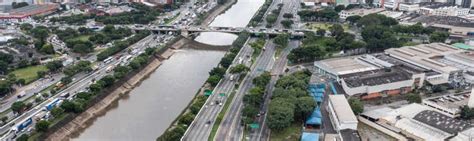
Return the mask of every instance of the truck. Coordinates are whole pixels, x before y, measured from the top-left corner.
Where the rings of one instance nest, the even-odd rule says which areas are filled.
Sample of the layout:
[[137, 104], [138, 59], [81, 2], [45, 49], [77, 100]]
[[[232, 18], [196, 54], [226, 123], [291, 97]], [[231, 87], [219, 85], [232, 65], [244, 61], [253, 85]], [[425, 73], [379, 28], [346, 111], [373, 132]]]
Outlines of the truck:
[[231, 75], [230, 78], [231, 81], [235, 80], [234, 79], [234, 75]]
[[60, 95], [60, 97], [65, 99], [69, 97], [70, 95], [70, 93], [64, 93]]
[[58, 105], [62, 102], [62, 100], [58, 98], [55, 99], [51, 102], [46, 105], [45, 104], [45, 108], [48, 112], [49, 111]]
[[40, 111], [40, 112], [36, 114], [34, 118], [35, 118], [35, 121], [40, 121], [41, 120], [48, 119], [50, 115], [49, 112], [45, 111]]
[[12, 130], [16, 132], [15, 133], [21, 132], [23, 130], [32, 124], [33, 122], [32, 118], [31, 117], [27, 119], [22, 121], [19, 125], [12, 127]]

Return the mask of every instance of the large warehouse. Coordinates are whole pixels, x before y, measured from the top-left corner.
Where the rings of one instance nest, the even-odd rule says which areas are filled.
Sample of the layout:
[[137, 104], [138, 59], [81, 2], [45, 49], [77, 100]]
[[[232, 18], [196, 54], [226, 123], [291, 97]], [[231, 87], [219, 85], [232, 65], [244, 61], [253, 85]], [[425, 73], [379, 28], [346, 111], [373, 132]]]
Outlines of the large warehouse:
[[20, 22], [27, 19], [33, 17], [31, 16], [45, 15], [53, 12], [57, 10], [59, 6], [56, 4], [42, 4], [40, 5], [31, 5], [15, 9], [13, 9], [4, 13], [0, 13], [0, 20], [12, 22]]

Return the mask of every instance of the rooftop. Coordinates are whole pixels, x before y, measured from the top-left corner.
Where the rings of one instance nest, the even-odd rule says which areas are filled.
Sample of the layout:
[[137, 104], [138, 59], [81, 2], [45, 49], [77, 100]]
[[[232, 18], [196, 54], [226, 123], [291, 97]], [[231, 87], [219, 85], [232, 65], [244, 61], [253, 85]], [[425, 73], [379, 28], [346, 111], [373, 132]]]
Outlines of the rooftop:
[[349, 87], [372, 86], [383, 84], [385, 84], [402, 81], [409, 80], [411, 79], [411, 75], [407, 72], [399, 69], [395, 67], [396, 68], [390, 68], [374, 70], [356, 73], [351, 74], [343, 75], [340, 77], [346, 82]]
[[466, 44], [460, 43], [454, 43], [456, 44], [452, 44], [452, 46], [462, 49], [468, 50], [473, 49], [474, 49], [474, 47], [471, 46]]
[[357, 59], [358, 56], [351, 56], [349, 57], [337, 58], [321, 60], [322, 61], [317, 61], [313, 64], [316, 66], [326, 70], [337, 75], [349, 74], [352, 73], [366, 71], [378, 69], [377, 67], [371, 65]]
[[334, 109], [334, 111], [340, 122], [344, 123], [345, 122], [357, 122], [357, 120], [347, 100], [344, 95], [329, 95], [329, 99], [330, 103]]
[[58, 7], [58, 5], [54, 4], [42, 4], [40, 5], [30, 5], [23, 7], [15, 9], [13, 9], [9, 11], [8, 12], [9, 15], [1, 15], [4, 16], [29, 16], [39, 14], [53, 10], [57, 9]]
[[418, 65], [423, 68], [437, 71], [441, 73], [450, 73], [454, 71], [459, 71], [459, 69], [435, 60], [438, 58], [442, 58], [446, 55], [463, 52], [463, 50], [441, 43], [432, 43], [430, 44], [422, 44], [415, 46], [407, 46], [400, 48], [391, 48], [384, 51], [391, 56], [408, 62], [414, 64]]
[[473, 22], [470, 20], [464, 18], [453, 16], [420, 16], [418, 17], [411, 20], [411, 21], [416, 23], [417, 22], [425, 23], [429, 25], [436, 24], [450, 25], [454, 26], [467, 27], [474, 27], [474, 22]]
[[426, 110], [417, 114], [414, 118], [416, 120], [436, 128], [441, 130], [445, 132], [453, 134], [464, 130], [470, 128], [471, 126], [468, 122], [453, 118], [447, 116], [443, 114], [439, 113], [435, 111]]
[[424, 101], [422, 102], [431, 105], [435, 105], [449, 109], [455, 112], [459, 110], [459, 107], [463, 106], [467, 104], [469, 99], [469, 94], [459, 94], [455, 95], [448, 95], [433, 97], [422, 100]]
[[420, 3], [420, 7], [424, 7], [433, 9], [445, 7], [451, 6], [455, 6], [452, 4], [448, 3], [432, 2], [422, 2], [424, 3]]

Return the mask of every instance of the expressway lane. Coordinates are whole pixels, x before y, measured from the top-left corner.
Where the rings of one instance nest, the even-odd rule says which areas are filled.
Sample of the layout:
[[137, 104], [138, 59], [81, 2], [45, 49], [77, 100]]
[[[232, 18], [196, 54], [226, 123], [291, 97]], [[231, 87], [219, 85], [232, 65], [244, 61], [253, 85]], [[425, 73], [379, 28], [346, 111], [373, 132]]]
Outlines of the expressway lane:
[[[100, 79], [110, 73], [107, 73], [107, 68], [110, 66], [115, 66], [121, 63], [121, 60], [117, 59], [112, 59], [114, 60], [107, 64], [99, 63], [101, 64], [98, 70], [88, 74], [74, 82], [68, 87], [61, 91], [56, 94], [57, 95], [52, 96], [43, 102], [33, 107], [33, 108], [12, 120], [0, 128], [0, 133], [6, 133], [0, 140], [6, 140], [11, 139], [11, 137], [15, 135], [10, 133], [11, 129], [10, 125], [15, 124], [16, 127], [20, 122], [25, 120], [34, 116], [41, 111], [42, 111], [44, 106], [55, 99], [60, 97], [60, 93], [71, 93], [72, 98], [77, 92], [81, 90], [85, 90], [91, 83], [92, 85], [92, 80], [96, 80]], [[149, 43], [155, 41], [154, 38], [157, 35], [153, 35], [148, 36], [136, 43], [128, 47], [129, 48], [137, 49], [139, 51], [144, 51], [147, 46], [144, 46], [145, 43]], [[128, 54], [128, 49], [123, 50], [116, 55], [124, 55]], [[139, 56], [138, 54], [134, 54], [133, 57]], [[22, 134], [26, 132], [21, 132], [18, 134]]]
[[[229, 70], [227, 70], [225, 76], [214, 89], [213, 94], [209, 97], [204, 106], [197, 115], [195, 119], [188, 129], [186, 133], [182, 139], [185, 140], [208, 140], [213, 125], [218, 114], [222, 110], [222, 106], [215, 104], [215, 101], [219, 101], [224, 104], [228, 97], [223, 97], [219, 96], [219, 93], [225, 93], [227, 96], [231, 93], [239, 77], [235, 77], [235, 80], [231, 80]], [[250, 60], [249, 56], [252, 54], [253, 50], [246, 42], [242, 48], [233, 61], [233, 65], [231, 66], [238, 64], [241, 57], [244, 63], [249, 66], [250, 61], [244, 61], [246, 60]], [[256, 39], [250, 38], [247, 42], [252, 41]], [[210, 124], [206, 123], [210, 120]]]
[[[261, 111], [265, 111], [265, 113], [267, 113], [269, 103], [272, 96], [272, 93], [274, 89], [274, 87], [280, 75], [282, 75], [286, 66], [288, 61], [287, 57], [291, 50], [297, 48], [299, 45], [299, 40], [290, 40], [288, 47], [284, 49], [278, 58], [273, 67], [271, 71], [272, 77], [269, 83], [266, 88], [266, 94], [264, 98], [264, 102], [260, 110]], [[266, 125], [265, 120], [266, 122], [266, 116], [267, 114], [258, 117], [257, 123], [260, 125], [260, 128], [249, 134], [250, 135], [249, 140], [252, 141], [265, 141], [269, 139], [269, 135], [270, 131]]]
[[222, 122], [220, 125], [216, 135], [215, 140], [224, 140], [228, 141], [241, 140], [241, 136], [243, 132], [243, 126], [240, 125], [241, 118], [240, 116], [243, 105], [242, 101], [243, 97], [253, 86], [252, 80], [259, 75], [265, 71], [270, 70], [270, 69], [274, 62], [275, 46], [271, 40], [266, 42], [265, 47], [266, 48], [258, 58], [256, 62], [252, 67], [248, 75], [244, 78], [243, 82], [240, 86], [231, 104], [231, 106], [226, 113]]

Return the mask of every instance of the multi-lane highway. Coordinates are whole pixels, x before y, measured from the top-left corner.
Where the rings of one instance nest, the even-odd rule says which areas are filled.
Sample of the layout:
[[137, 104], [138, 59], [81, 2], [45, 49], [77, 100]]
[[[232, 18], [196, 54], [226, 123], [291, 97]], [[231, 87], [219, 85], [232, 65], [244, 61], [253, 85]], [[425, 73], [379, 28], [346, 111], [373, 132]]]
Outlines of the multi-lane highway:
[[[51, 97], [47, 100], [37, 105], [33, 108], [12, 120], [8, 123], [1, 127], [0, 128], [0, 133], [6, 133], [0, 140], [8, 140], [13, 138], [15, 134], [11, 129], [11, 125], [17, 125], [21, 124], [20, 122], [25, 120], [31, 118], [44, 109], [45, 105], [57, 98], [59, 98], [61, 93], [70, 93], [72, 98], [77, 92], [86, 89], [89, 85], [93, 83], [93, 80], [98, 80], [107, 75], [107, 68], [111, 66], [116, 66], [122, 62], [122, 60], [114, 58], [111, 62], [107, 63], [100, 63], [99, 69], [86, 75], [84, 78], [81, 78], [71, 84], [65, 89], [57, 93], [58, 94]], [[147, 47], [154, 46], [158, 44], [155, 39], [155, 35], [150, 35], [138, 42], [129, 47], [130, 49], [134, 49], [138, 52], [144, 51]], [[129, 55], [127, 48], [116, 55], [119, 56]], [[131, 54], [134, 58], [140, 54]], [[19, 133], [21, 134], [25, 132]]]
[[241, 111], [243, 108], [243, 104], [242, 100], [244, 95], [254, 86], [252, 82], [253, 79], [261, 74], [265, 71], [270, 71], [274, 63], [274, 55], [276, 51], [275, 46], [272, 40], [268, 40], [265, 45], [265, 49], [262, 53], [257, 59], [255, 63], [252, 67], [248, 75], [245, 77], [236, 94], [235, 97], [231, 103], [230, 107], [226, 113], [223, 120], [220, 125], [215, 137], [215, 140], [236, 141], [240, 141], [242, 138], [243, 130], [244, 126], [241, 126], [240, 121], [241, 123]]
[[[183, 137], [182, 139], [188, 141], [193, 141], [197, 140], [201, 141], [204, 140], [208, 140], [212, 127], [214, 124], [218, 114], [222, 110], [224, 102], [226, 102], [228, 94], [229, 96], [231, 94], [233, 89], [239, 78], [239, 77], [234, 76], [233, 80], [230, 79], [231, 75], [227, 69], [227, 71], [225, 76], [215, 88], [212, 95], [208, 99], [205, 104], [201, 109]], [[246, 43], [242, 48], [238, 54], [233, 61], [233, 66], [242, 63], [248, 66], [251, 62], [250, 60], [250, 56], [254, 50]], [[256, 40], [252, 38], [247, 41], [250, 42]], [[225, 93], [226, 96], [220, 96], [220, 93]], [[222, 104], [217, 104], [221, 102]]]
[[[264, 98], [264, 102], [261, 108], [261, 111], [266, 111], [265, 113], [268, 113], [267, 110], [274, 88], [274, 86], [279, 78], [280, 75], [282, 75], [286, 67], [287, 63], [288, 62], [287, 57], [291, 50], [298, 47], [300, 42], [299, 40], [291, 40], [289, 43], [288, 47], [285, 48], [280, 55], [276, 61], [271, 71], [272, 77], [269, 83], [266, 88]], [[269, 138], [270, 132], [265, 122], [267, 114], [263, 114], [262, 116], [258, 117], [257, 122], [260, 126], [257, 130], [253, 130], [249, 135], [249, 140], [252, 141], [265, 141]]]

